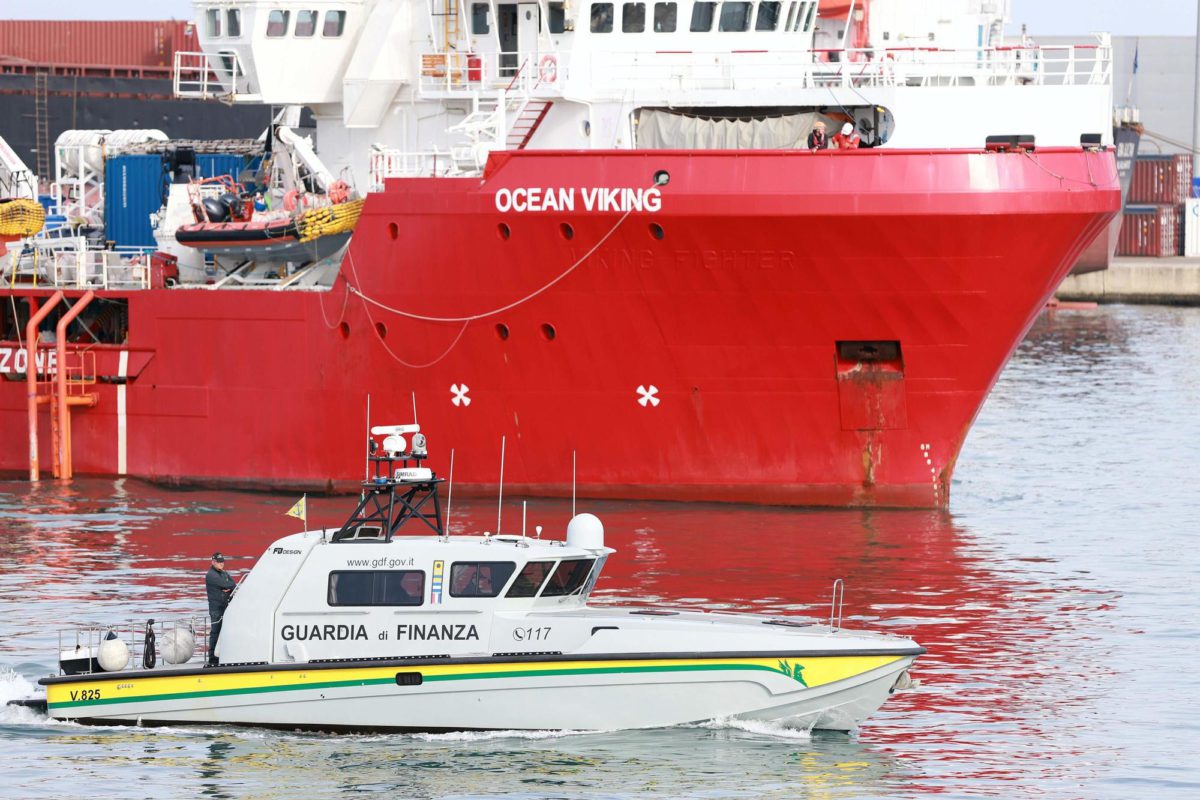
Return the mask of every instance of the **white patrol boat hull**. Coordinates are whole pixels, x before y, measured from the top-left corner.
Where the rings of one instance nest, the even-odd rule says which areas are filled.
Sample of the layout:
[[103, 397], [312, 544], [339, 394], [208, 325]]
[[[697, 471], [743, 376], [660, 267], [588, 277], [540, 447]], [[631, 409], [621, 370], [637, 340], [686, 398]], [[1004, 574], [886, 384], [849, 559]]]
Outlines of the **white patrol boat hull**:
[[48, 713], [53, 718], [100, 724], [218, 723], [338, 731], [382, 730], [419, 731], [576, 729], [601, 730], [658, 727], [726, 718], [777, 722], [792, 728], [851, 731], [881, 706], [922, 649], [908, 642], [891, 653], [735, 655], [582, 658], [555, 656], [541, 657], [418, 660], [136, 671], [45, 679]]

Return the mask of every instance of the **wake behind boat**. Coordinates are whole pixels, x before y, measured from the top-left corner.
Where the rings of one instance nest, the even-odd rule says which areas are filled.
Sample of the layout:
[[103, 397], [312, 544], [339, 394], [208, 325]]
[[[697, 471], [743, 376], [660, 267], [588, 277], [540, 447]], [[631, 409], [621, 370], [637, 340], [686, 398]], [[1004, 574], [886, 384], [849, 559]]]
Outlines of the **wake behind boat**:
[[[841, 629], [839, 593], [827, 625], [780, 617], [587, 604], [609, 555], [601, 521], [587, 513], [571, 518], [564, 541], [517, 535], [449, 535], [442, 516], [440, 478], [423, 465], [427, 447], [417, 425], [373, 428], [374, 478], [364, 483], [361, 501], [342, 527], [297, 533], [274, 542], [240, 583], [226, 612], [216, 648], [221, 665], [205, 669], [195, 658], [191, 627], [150, 623], [140, 643], [97, 628], [61, 653], [61, 675], [41, 679], [50, 717], [88, 723], [223, 723], [341, 731], [402, 730], [622, 729], [664, 726], [722, 718], [779, 722], [789, 727], [851, 730], [879, 708], [924, 650], [908, 638]], [[131, 656], [143, 668], [127, 669]]]

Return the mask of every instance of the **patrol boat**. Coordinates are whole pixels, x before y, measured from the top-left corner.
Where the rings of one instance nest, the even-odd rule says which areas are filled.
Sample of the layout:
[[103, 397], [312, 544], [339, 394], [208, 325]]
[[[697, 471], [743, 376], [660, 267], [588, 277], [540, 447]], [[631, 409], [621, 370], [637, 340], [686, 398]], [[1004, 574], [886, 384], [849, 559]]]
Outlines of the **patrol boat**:
[[343, 526], [285, 536], [269, 546], [232, 595], [216, 649], [220, 666], [205, 669], [195, 657], [191, 625], [147, 625], [145, 639], [128, 643], [111, 631], [62, 651], [59, 676], [43, 678], [49, 717], [86, 723], [220, 723], [331, 731], [431, 731], [545, 729], [607, 730], [666, 726], [721, 718], [777, 722], [788, 727], [850, 731], [881, 706], [895, 688], [908, 685], [908, 669], [924, 650], [909, 638], [842, 629], [838, 583], [828, 624], [774, 616], [587, 604], [608, 556], [601, 520], [585, 512], [571, 518], [563, 540], [511, 534], [450, 535], [443, 518], [439, 476], [424, 465], [428, 448], [417, 424], [371, 428], [369, 466], [360, 501]]

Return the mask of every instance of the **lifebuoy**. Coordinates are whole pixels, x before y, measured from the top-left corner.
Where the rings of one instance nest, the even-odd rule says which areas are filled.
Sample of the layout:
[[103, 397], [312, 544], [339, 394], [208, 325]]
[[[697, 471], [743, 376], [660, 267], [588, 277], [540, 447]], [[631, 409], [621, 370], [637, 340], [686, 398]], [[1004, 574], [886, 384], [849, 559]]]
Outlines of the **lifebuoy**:
[[547, 54], [542, 57], [539, 62], [539, 81], [547, 83], [552, 83], [556, 81], [557, 75], [557, 58], [553, 55]]

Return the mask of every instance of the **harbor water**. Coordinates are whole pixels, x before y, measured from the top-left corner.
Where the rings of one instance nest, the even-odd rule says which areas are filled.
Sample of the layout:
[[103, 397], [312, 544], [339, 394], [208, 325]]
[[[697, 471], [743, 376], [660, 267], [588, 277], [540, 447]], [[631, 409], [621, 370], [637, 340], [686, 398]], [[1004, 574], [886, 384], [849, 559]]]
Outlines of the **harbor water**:
[[[605, 521], [608, 543], [618, 549], [596, 589], [596, 602], [667, 603], [692, 607], [827, 617], [833, 579], [846, 579], [845, 625], [910, 634], [929, 650], [912, 671], [920, 686], [897, 694], [854, 735], [814, 734], [720, 720], [670, 729], [636, 731], [337, 736], [211, 726], [144, 729], [57, 724], [25, 708], [0, 707], [0, 797], [317, 797], [356, 793], [396, 797], [634, 798], [639, 797], [764, 798], [1004, 797], [1200, 797], [1200, 678], [1192, 662], [1200, 637], [1200, 453], [1200, 309], [1112, 306], [1043, 314], [1002, 375], [971, 432], [956, 468], [950, 512], [802, 510], [691, 504], [580, 502]], [[54, 672], [59, 629], [75, 624], [204, 614], [203, 577], [211, 551], [222, 550], [236, 575], [297, 521], [284, 516], [295, 497], [166, 489], [137, 481], [85, 479], [67, 485], [0, 482], [0, 702], [32, 693], [38, 677]], [[454, 499], [452, 529], [494, 529], [495, 503]], [[560, 537], [570, 511], [569, 501], [530, 500], [529, 521]], [[310, 524], [340, 525], [348, 499], [310, 497]], [[505, 532], [520, 530], [520, 504], [505, 501]]]

